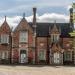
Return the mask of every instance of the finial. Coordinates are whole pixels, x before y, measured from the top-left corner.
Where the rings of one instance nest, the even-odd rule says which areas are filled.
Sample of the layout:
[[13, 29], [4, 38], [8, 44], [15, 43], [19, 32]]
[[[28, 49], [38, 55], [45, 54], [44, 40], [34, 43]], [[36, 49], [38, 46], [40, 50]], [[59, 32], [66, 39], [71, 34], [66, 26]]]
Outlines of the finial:
[[25, 18], [25, 13], [23, 13], [23, 18]]
[[5, 22], [6, 20], [6, 15], [5, 17]]

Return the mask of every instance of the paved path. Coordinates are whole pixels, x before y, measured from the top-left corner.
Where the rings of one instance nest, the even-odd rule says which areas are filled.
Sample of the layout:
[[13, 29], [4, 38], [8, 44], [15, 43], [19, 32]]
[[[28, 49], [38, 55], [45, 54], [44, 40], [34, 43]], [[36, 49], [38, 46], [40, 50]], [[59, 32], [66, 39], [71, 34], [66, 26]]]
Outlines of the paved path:
[[75, 75], [75, 67], [71, 67], [57, 66], [38, 66], [40, 67], [34, 66], [1, 66], [0, 64], [0, 75]]

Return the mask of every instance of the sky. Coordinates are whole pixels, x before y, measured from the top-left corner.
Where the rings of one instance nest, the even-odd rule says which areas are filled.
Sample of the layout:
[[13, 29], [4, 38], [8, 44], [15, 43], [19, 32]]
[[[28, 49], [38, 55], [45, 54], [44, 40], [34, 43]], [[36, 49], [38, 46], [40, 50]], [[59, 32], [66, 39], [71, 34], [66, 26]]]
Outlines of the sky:
[[5, 15], [10, 16], [21, 15], [24, 11], [26, 14], [26, 16], [28, 16], [32, 15], [32, 9], [33, 7], [37, 7], [37, 12], [40, 16], [41, 15], [45, 13], [55, 13], [66, 14], [67, 16], [68, 12], [68, 9], [67, 11], [68, 6], [72, 4], [73, 1], [74, 3], [74, 0], [0, 0], [0, 14], [1, 16]]
[[8, 22], [12, 25], [12, 26], [17, 24], [20, 20], [22, 17], [22, 16], [24, 12], [27, 20], [28, 21], [32, 21], [32, 15], [33, 13], [32, 8], [35, 7], [37, 8], [37, 20], [40, 22], [45, 22], [54, 21], [52, 20], [57, 19], [57, 22], [68, 22], [69, 20], [69, 9], [71, 5], [74, 1], [75, 0], [0, 0], [0, 23], [2, 23], [4, 19], [5, 14], [7, 17]]

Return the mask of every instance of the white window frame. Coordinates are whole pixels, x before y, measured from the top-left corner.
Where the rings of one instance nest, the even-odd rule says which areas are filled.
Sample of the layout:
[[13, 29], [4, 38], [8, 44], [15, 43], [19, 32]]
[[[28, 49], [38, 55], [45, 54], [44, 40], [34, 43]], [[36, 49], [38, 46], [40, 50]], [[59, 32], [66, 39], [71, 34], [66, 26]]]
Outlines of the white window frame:
[[58, 42], [59, 40], [59, 34], [51, 34], [51, 41], [54, 42]]
[[0, 59], [8, 59], [8, 51], [1, 51], [0, 54]]
[[[28, 41], [28, 31], [20, 31], [19, 42], [22, 43], [27, 43]], [[23, 35], [23, 36], [22, 37], [22, 35]]]
[[9, 45], [9, 35], [7, 34], [1, 34], [1, 43], [8, 43]]

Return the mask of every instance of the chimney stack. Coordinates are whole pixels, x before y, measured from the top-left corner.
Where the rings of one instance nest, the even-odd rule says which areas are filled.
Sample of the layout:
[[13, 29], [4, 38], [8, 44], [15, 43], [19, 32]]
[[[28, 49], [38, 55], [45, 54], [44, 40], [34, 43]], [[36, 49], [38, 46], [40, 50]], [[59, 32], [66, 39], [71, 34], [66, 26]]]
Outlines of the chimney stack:
[[34, 6], [33, 11], [33, 26], [35, 29], [36, 25], [36, 8]]
[[35, 54], [34, 58], [33, 58], [35, 63], [37, 63], [37, 55], [36, 42], [36, 8], [34, 6], [33, 11], [33, 37], [34, 35], [33, 42], [33, 46], [35, 49]]
[[70, 27], [73, 31], [74, 28], [73, 19], [73, 8], [70, 8], [70, 21], [69, 19], [70, 23]]
[[70, 8], [70, 23], [73, 23], [73, 8]]

